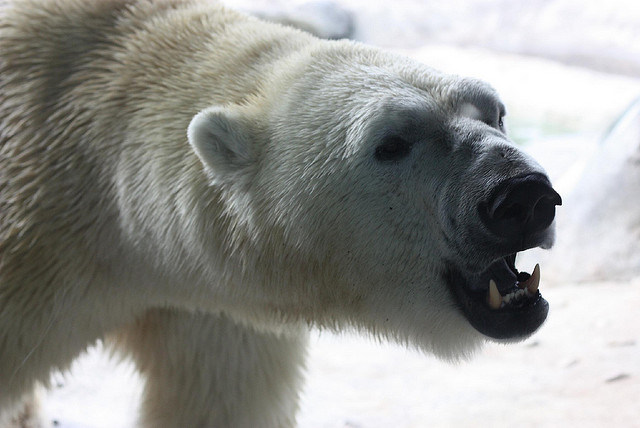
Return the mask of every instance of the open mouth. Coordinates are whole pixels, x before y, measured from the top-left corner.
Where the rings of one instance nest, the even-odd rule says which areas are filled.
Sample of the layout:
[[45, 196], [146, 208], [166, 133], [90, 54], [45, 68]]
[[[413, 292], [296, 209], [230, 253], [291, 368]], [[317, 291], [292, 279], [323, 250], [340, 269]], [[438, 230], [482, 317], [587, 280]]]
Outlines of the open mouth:
[[470, 324], [481, 333], [489, 337], [497, 339], [524, 339], [537, 330], [544, 322], [548, 314], [549, 306], [547, 302], [541, 295], [539, 290], [540, 276], [540, 268], [537, 264], [531, 273], [519, 272], [515, 266], [516, 252], [497, 260], [493, 263], [483, 272], [479, 274], [467, 273], [455, 268], [449, 268], [446, 274], [447, 281]]

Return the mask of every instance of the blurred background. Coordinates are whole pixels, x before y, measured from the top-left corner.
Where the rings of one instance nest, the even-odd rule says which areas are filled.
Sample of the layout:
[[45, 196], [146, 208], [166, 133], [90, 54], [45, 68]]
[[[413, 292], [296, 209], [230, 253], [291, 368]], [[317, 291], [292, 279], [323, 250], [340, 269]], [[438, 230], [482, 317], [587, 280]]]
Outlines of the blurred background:
[[[558, 210], [558, 241], [553, 251], [524, 253], [518, 264], [528, 271], [541, 260], [543, 293], [551, 305], [549, 320], [538, 333], [523, 343], [505, 346], [490, 343], [471, 361], [452, 365], [412, 350], [352, 334], [314, 333], [309, 354], [308, 374], [298, 421], [303, 428], [461, 427], [568, 427], [640, 427], [640, 2], [634, 0], [591, 1], [587, 0], [344, 0], [340, 1], [226, 0], [227, 5], [268, 19], [303, 28], [325, 38], [349, 38], [397, 51], [443, 71], [485, 79], [499, 91], [509, 111], [506, 121], [510, 136], [546, 168], [565, 202]], [[134, 423], [141, 385], [132, 366], [110, 362], [98, 345], [77, 363], [70, 375], [55, 375], [54, 389], [43, 396], [48, 421], [60, 427], [131, 427]]]

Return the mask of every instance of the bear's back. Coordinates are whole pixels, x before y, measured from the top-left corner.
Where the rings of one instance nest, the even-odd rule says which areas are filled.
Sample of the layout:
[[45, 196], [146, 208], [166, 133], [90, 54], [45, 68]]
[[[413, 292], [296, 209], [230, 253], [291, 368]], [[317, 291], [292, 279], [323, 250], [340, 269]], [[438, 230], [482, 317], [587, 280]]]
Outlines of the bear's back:
[[[66, 261], [66, 253], [94, 259], [102, 252], [119, 250], [103, 244], [105, 236], [116, 240], [123, 223], [123, 205], [148, 200], [143, 194], [167, 195], [156, 188], [189, 180], [177, 176], [187, 171], [199, 177], [200, 164], [188, 145], [186, 131], [192, 116], [209, 105], [239, 103], [260, 93], [272, 64], [316, 39], [299, 31], [262, 22], [209, 3], [175, 0], [148, 1], [17, 0], [3, 4], [0, 10], [0, 213], [0, 253], [6, 266], [26, 266], [10, 261], [8, 257], [50, 265], [86, 264], [86, 260]], [[0, 273], [0, 289], [20, 275], [5, 270]], [[168, 206], [163, 199], [153, 203]]]

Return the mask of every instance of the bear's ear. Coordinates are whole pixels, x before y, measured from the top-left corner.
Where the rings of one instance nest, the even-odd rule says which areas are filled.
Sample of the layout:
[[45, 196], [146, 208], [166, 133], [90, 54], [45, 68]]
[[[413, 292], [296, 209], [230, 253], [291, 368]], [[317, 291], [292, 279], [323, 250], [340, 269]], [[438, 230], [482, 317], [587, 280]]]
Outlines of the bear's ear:
[[189, 142], [205, 167], [214, 179], [225, 181], [230, 178], [253, 162], [253, 148], [252, 139], [253, 133], [249, 126], [249, 120], [236, 111], [222, 107], [214, 107], [203, 110], [192, 118], [187, 132]]

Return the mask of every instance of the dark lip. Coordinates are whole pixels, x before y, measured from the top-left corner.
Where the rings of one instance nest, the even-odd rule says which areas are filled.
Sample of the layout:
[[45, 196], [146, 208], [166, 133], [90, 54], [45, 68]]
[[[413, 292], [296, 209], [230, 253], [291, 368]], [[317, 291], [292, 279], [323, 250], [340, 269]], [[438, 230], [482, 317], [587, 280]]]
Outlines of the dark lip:
[[515, 267], [515, 253], [498, 259], [480, 274], [467, 272], [457, 267], [452, 263], [447, 263], [448, 267], [445, 272], [445, 279], [461, 310], [471, 325], [478, 331], [484, 335], [494, 339], [513, 340], [523, 339], [534, 333], [544, 322], [548, 314], [549, 304], [542, 296], [538, 290], [535, 295], [524, 300], [516, 305], [506, 305], [498, 309], [491, 309], [486, 302], [489, 280], [493, 279], [496, 283], [501, 294], [508, 293], [517, 287], [518, 276], [524, 273], [518, 273]]

